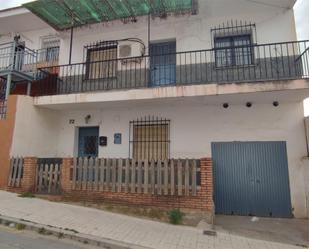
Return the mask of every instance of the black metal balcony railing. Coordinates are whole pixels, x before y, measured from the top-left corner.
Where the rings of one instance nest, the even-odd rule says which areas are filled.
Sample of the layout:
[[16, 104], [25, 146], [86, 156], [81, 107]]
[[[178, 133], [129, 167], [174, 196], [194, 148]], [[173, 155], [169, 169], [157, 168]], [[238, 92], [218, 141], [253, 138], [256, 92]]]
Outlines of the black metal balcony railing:
[[9, 43], [1, 44], [0, 47], [0, 70], [14, 70], [18, 71], [31, 72], [35, 70], [35, 65], [37, 58], [36, 53], [35, 51], [25, 47], [13, 47], [13, 43], [11, 42]]
[[35, 95], [49, 95], [64, 94], [117, 89], [130, 89], [173, 85], [177, 86], [179, 85], [248, 82], [282, 80], [309, 78], [309, 41], [301, 41], [297, 42], [291, 42], [244, 46], [193, 51], [181, 52], [170, 54], [161, 54], [153, 56], [145, 56], [111, 60], [81, 63], [51, 67], [41, 68], [38, 73], [37, 82], [37, 91]]
[[37, 68], [41, 65], [48, 66], [54, 65], [58, 63], [59, 55], [59, 47], [46, 48], [37, 50], [33, 50], [23, 46], [14, 46], [13, 42], [6, 43], [0, 44], [0, 71], [13, 70], [27, 73], [30, 72], [35, 72]]

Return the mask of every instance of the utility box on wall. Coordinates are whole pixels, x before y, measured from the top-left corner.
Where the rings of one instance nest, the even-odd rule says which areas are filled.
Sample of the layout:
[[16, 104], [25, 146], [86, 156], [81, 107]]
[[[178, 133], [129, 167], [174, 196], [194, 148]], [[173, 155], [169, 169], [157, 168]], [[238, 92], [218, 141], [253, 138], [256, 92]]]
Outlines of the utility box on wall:
[[99, 145], [102, 146], [107, 146], [107, 137], [105, 136], [100, 136], [99, 139]]
[[115, 133], [114, 136], [114, 144], [121, 144], [122, 142], [122, 134], [120, 133]]

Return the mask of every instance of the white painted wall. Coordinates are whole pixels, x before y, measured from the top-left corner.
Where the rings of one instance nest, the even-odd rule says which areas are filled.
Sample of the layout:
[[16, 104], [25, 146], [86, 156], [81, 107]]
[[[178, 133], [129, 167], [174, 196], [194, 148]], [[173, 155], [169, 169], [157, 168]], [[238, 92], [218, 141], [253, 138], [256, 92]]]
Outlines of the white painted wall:
[[[176, 17], [172, 16], [165, 19], [161, 19], [157, 18], [151, 21], [151, 41], [173, 39], [177, 39], [177, 51], [186, 51], [211, 48], [211, 29], [230, 20], [246, 21], [256, 23], [257, 27], [257, 41], [259, 44], [263, 43], [278, 42], [296, 40], [296, 34], [293, 9], [289, 9], [282, 7], [273, 7], [266, 4], [259, 4], [244, 0], [199, 0], [199, 14], [194, 16], [188, 15]], [[120, 21], [115, 21], [107, 23], [103, 23], [76, 28], [74, 32], [73, 49], [72, 62], [78, 63], [83, 61], [83, 47], [88, 44], [101, 40], [115, 40], [132, 37], [140, 38], [148, 47], [147, 22], [148, 17], [138, 17], [137, 23], [124, 24]], [[60, 64], [67, 64], [69, 56], [70, 32], [68, 31], [59, 33], [51, 28], [35, 29], [39, 24], [33, 22], [29, 13], [24, 15], [25, 21], [29, 20], [31, 21], [24, 32], [17, 29], [22, 38], [26, 42], [26, 46], [33, 49], [39, 49], [41, 44], [41, 37], [58, 35], [61, 37]], [[7, 25], [0, 33], [4, 35], [0, 39], [0, 43], [13, 39], [15, 29], [24, 25], [22, 15], [14, 19], [17, 23], [8, 22], [8, 25], [12, 25], [11, 35], [7, 31]], [[42, 23], [39, 27], [44, 27]], [[32, 30], [29, 25], [34, 27]]]
[[[100, 147], [99, 157], [120, 157], [125, 158], [129, 156], [129, 121], [149, 115], [171, 119], [170, 135], [171, 143], [171, 158], [183, 158], [187, 157], [196, 158], [211, 156], [211, 142], [226, 141], [287, 141], [289, 169], [292, 201], [294, 212], [297, 217], [305, 217], [307, 213], [305, 175], [308, 175], [309, 167], [305, 165], [302, 159], [307, 153], [303, 117], [303, 103], [288, 102], [282, 103], [277, 109], [270, 104], [261, 104], [255, 103], [252, 108], [248, 108], [243, 105], [231, 105], [229, 109], [223, 109], [221, 105], [209, 105], [201, 101], [188, 101], [184, 100], [172, 101], [167, 105], [162, 103], [145, 103], [135, 102], [124, 107], [81, 110], [53, 111], [46, 109], [37, 109], [33, 107], [29, 97], [19, 97], [17, 117], [11, 155], [56, 157], [76, 156], [77, 140], [76, 128], [87, 126], [100, 126], [100, 135], [108, 136], [108, 147]], [[122, 145], [113, 145], [113, 133], [122, 133]], [[85, 123], [85, 118], [89, 113], [92, 117], [89, 123]], [[69, 124], [69, 119], [74, 119], [76, 124]]]
[[[169, 17], [165, 20], [157, 18], [151, 21], [151, 41], [176, 39], [177, 43], [177, 51], [186, 51], [204, 49], [209, 49], [212, 47], [211, 34], [211, 28], [232, 20], [244, 21], [256, 23], [257, 27], [257, 41], [259, 44], [266, 43], [288, 41], [296, 40], [296, 34], [293, 9], [289, 9], [278, 7], [274, 7], [243, 0], [204, 0], [199, 2], [199, 14], [194, 16], [189, 15], [174, 17]], [[75, 29], [73, 45], [73, 50], [72, 61], [76, 63], [83, 61], [83, 47], [88, 44], [101, 40], [116, 40], [131, 37], [141, 38], [148, 47], [147, 26], [147, 17], [139, 17], [137, 23], [124, 24], [120, 21], [116, 21], [108, 23], [103, 23]], [[60, 54], [60, 64], [67, 64], [69, 56], [70, 32], [61, 32], [62, 40]]]
[[16, 109], [17, 109], [15, 123], [14, 132], [10, 156], [26, 156], [51, 157], [55, 157], [57, 154], [57, 138], [59, 134], [59, 127], [58, 123], [59, 117], [55, 111], [44, 109], [37, 108], [33, 106], [33, 98], [26, 96], [19, 96], [18, 99]]
[[[21, 41], [24, 41], [27, 47], [31, 49], [39, 49], [41, 48], [42, 38], [52, 36], [59, 36], [58, 32], [51, 28], [43, 28], [45, 29], [33, 30], [25, 32], [19, 32], [17, 33], [13, 32], [0, 37], [0, 45], [1, 43], [12, 42], [13, 40], [15, 35], [18, 34], [21, 36]], [[1, 29], [0, 32], [1, 34]]]

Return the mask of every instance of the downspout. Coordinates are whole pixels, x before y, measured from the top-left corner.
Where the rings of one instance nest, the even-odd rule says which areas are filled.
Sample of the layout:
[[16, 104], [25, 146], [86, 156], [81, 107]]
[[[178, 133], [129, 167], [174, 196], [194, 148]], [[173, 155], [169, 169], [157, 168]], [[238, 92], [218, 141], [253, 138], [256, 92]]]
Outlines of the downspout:
[[150, 22], [150, 17], [151, 13], [149, 11], [148, 16], [148, 55], [150, 55], [150, 41], [151, 37]]
[[70, 41], [70, 48], [69, 59], [69, 63], [71, 66], [72, 56], [72, 52], [73, 38], [73, 21], [72, 24], [71, 28]]

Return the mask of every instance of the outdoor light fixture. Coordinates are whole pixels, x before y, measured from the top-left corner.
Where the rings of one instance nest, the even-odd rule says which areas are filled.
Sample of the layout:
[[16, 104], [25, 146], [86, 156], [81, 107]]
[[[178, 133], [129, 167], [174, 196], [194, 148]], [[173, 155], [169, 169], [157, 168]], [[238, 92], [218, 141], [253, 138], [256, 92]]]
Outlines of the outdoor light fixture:
[[274, 107], [278, 107], [279, 106], [279, 102], [278, 101], [274, 101], [273, 104]]
[[224, 103], [223, 106], [223, 108], [227, 109], [229, 106], [229, 104], [228, 103]]
[[90, 119], [91, 119], [91, 115], [89, 113], [85, 118], [85, 123], [88, 124]]

